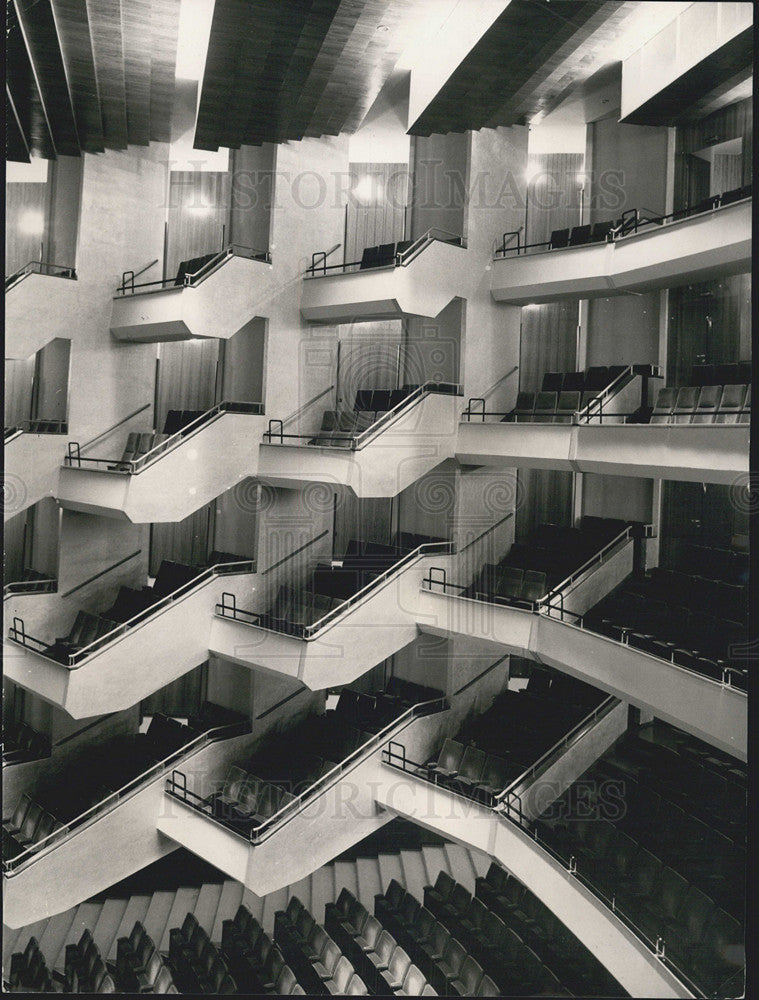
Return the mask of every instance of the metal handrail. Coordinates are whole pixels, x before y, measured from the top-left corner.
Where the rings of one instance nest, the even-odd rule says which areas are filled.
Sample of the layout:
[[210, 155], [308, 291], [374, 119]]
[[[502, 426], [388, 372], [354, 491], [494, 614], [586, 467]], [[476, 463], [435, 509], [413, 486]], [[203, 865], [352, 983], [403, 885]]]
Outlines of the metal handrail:
[[509, 511], [506, 515], [483, 531], [483, 532], [460, 549], [457, 549], [455, 554], [460, 555], [472, 546], [483, 539], [487, 535], [492, 532], [502, 524], [511, 518], [515, 516], [515, 511]]
[[127, 555], [121, 558], [109, 566], [97, 572], [73, 587], [61, 595], [62, 599], [66, 598], [98, 579], [104, 576], [135, 558], [142, 553], [142, 549], [138, 549]]
[[36, 580], [11, 582], [3, 586], [3, 600], [15, 594], [53, 593], [57, 591], [58, 582], [57, 579], [50, 578]]
[[193, 435], [224, 412], [241, 413], [256, 415], [262, 415], [264, 411], [264, 403], [229, 401], [222, 401], [190, 422], [180, 430], [171, 435], [144, 454], [134, 459], [97, 458], [77, 454], [64, 456], [64, 466], [81, 469], [83, 462], [95, 465], [106, 464], [112, 467], [107, 471], [137, 475], [160, 456], [172, 450], [185, 440]]
[[[314, 781], [311, 785], [275, 813], [250, 830], [247, 837], [223, 823], [216, 817], [202, 810], [203, 801], [201, 797], [187, 788], [186, 775], [182, 772], [176, 771], [167, 781], [166, 792], [197, 811], [201, 811], [206, 817], [253, 844], [262, 843], [302, 812], [316, 797], [335, 785], [347, 771], [362, 762], [378, 745], [422, 714], [430, 714], [437, 710], [442, 711], [449, 707], [446, 696], [441, 696], [409, 707], [380, 731], [352, 752], [328, 772]], [[189, 796], [201, 803], [197, 806], [188, 801]]]
[[[603, 561], [609, 551], [630, 537], [632, 532], [637, 529], [637, 525], [631, 524], [606, 544], [583, 564], [570, 574], [536, 602], [539, 608], [551, 607], [551, 601], [562, 593], [572, 583], [594, 565]], [[653, 524], [643, 526], [645, 530], [653, 529]], [[653, 537], [651, 534], [645, 537]]]
[[334, 383], [325, 389], [319, 392], [290, 415], [282, 420], [274, 421], [279, 423], [283, 429], [299, 418], [318, 401], [335, 389]]
[[295, 556], [311, 546], [324, 537], [329, 534], [329, 529], [325, 529], [316, 536], [286, 555], [276, 562], [267, 567], [262, 571], [261, 576], [264, 577], [291, 559]]
[[608, 696], [573, 727], [521, 774], [512, 780], [508, 786], [494, 796], [496, 803], [500, 803], [507, 795], [511, 793], [526, 781], [536, 778], [546, 770], [550, 763], [572, 744], [576, 742], [587, 730], [615, 707], [621, 703], [620, 699], [614, 696]]
[[[248, 259], [271, 263], [271, 256], [270, 252], [238, 244], [229, 244], [220, 251], [209, 261], [193, 273], [184, 275], [182, 284], [176, 284], [176, 276], [153, 282], [134, 284], [134, 279], [136, 275], [129, 271], [122, 273], [122, 284], [116, 288], [116, 297], [123, 297], [128, 293], [135, 294], [136, 289], [154, 288], [161, 285], [161, 290], [168, 287], [176, 288], [180, 290], [187, 287], [195, 287], [199, 284], [229, 258], [235, 256], [241, 256]], [[253, 251], [253, 253], [243, 254], [237, 253], [235, 249]], [[127, 275], [131, 275], [128, 287], [125, 280]]]
[[[255, 562], [250, 560], [220, 563], [206, 569], [195, 577], [158, 601], [87, 645], [68, 655], [68, 665], [49, 657], [44, 657], [51, 662], [69, 669], [75, 669], [81, 666], [81, 661], [108, 644], [124, 635], [132, 628], [146, 621], [189, 592], [202, 585], [215, 576], [226, 575], [247, 574], [255, 572]], [[25, 632], [23, 619], [14, 619], [14, 624], [9, 630], [9, 639], [25, 647], [29, 641], [46, 648], [49, 644], [37, 639]], [[20, 628], [16, 624], [17, 620], [20, 624]]]
[[311, 273], [315, 273], [316, 267], [316, 259], [319, 258], [322, 263], [322, 270], [326, 271], [327, 267], [326, 262], [327, 258], [343, 244], [337, 242], [331, 249], [324, 251], [316, 251], [312, 253], [311, 260], [311, 266], [306, 270], [306, 274]]
[[148, 402], [139, 407], [135, 410], [120, 419], [112, 426], [81, 446], [76, 442], [72, 442], [80, 452], [91, 447], [96, 443], [109, 435], [125, 423], [146, 410], [151, 408], [153, 402]]
[[403, 713], [351, 753], [347, 757], [283, 807], [251, 832], [251, 843], [260, 843], [286, 824], [308, 804], [304, 799], [312, 799], [334, 785], [348, 769], [357, 764], [391, 734], [396, 732], [421, 714], [421, 709], [429, 709], [423, 714], [433, 714], [435, 709], [430, 706], [438, 706], [438, 710], [442, 711], [449, 707], [446, 697], [442, 696], [409, 707]]
[[[298, 637], [306, 641], [310, 641], [317, 637], [317, 633], [323, 630], [333, 621], [361, 601], [369, 593], [377, 588], [413, 561], [433, 552], [450, 553], [454, 550], [451, 542], [439, 542], [437, 543], [424, 543], [405, 555], [368, 584], [333, 608], [314, 623], [302, 626]], [[220, 617], [237, 621], [242, 624], [254, 627], [264, 627], [259, 624], [264, 613], [249, 611], [236, 607], [236, 602], [229, 606], [223, 602], [216, 605], [216, 614]], [[259, 619], [255, 622], [243, 621], [241, 615]]]
[[[458, 383], [450, 383], [427, 381], [412, 392], [365, 429], [358, 434], [353, 434], [349, 431], [341, 432], [329, 432], [330, 442], [318, 443], [318, 447], [328, 448], [333, 446], [331, 442], [338, 441], [350, 442], [351, 450], [361, 450], [377, 434], [382, 432], [408, 408], [415, 405], [423, 396], [434, 393], [461, 396], [464, 388]], [[307, 434], [296, 434], [284, 433], [284, 427], [335, 386], [331, 386], [294, 415], [283, 420], [274, 419], [270, 421], [270, 426], [263, 436], [265, 443], [285, 445], [285, 439], [306, 440], [310, 441], [321, 436], [321, 432], [317, 430]], [[454, 391], [441, 390], [440, 386], [450, 386]], [[279, 424], [280, 430], [274, 430], [273, 424]]]
[[6, 292], [19, 283], [30, 274], [35, 273], [64, 278], [71, 280], [77, 280], [77, 276], [75, 267], [66, 265], [61, 265], [39, 261], [30, 261], [21, 268], [5, 279], [5, 288]]
[[[359, 273], [368, 273], [372, 271], [386, 270], [400, 266], [406, 266], [414, 259], [429, 245], [433, 242], [439, 242], [452, 243], [451, 237], [457, 241], [460, 247], [466, 249], [466, 244], [462, 235], [434, 227], [415, 240], [406, 250], [395, 253], [394, 259], [385, 264], [373, 265], [362, 269]], [[348, 268], [360, 268], [361, 260], [353, 261], [335, 265], [317, 265], [314, 258], [322, 255], [325, 251], [318, 251], [312, 257], [312, 264], [305, 272], [305, 277], [313, 277], [326, 276], [328, 271], [341, 271], [348, 274]], [[317, 266], [321, 267], [318, 274], [316, 270]]]
[[127, 795], [136, 791], [151, 778], [165, 770], [180, 758], [194, 752], [215, 741], [223, 730], [240, 727], [241, 722], [234, 722], [218, 726], [199, 734], [190, 741], [144, 771], [64, 825], [63, 829], [59, 829], [34, 843], [11, 859], [3, 861], [3, 873], [7, 876], [13, 876], [21, 866], [28, 867], [25, 862], [39, 860], [40, 851], [46, 846], [54, 849], [71, 838], [88, 820], [99, 817], [107, 812]]

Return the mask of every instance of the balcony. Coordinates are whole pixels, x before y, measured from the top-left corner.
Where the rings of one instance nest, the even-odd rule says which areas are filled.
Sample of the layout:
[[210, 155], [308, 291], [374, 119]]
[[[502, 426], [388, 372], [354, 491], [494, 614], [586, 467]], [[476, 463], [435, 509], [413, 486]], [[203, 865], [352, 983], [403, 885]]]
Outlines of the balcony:
[[588, 243], [590, 227], [575, 227], [584, 231], [575, 246], [563, 238], [548, 251], [525, 252], [534, 248], [503, 246], [494, 259], [491, 274], [491, 294], [495, 300], [516, 305], [557, 301], [564, 298], [588, 298], [646, 291], [750, 271], [752, 201], [749, 190], [738, 200], [731, 200], [732, 192], [710, 200], [706, 207], [696, 206], [688, 218], [681, 212], [666, 216], [658, 216], [635, 209], [623, 216], [616, 229], [610, 229], [603, 242]]
[[444, 231], [432, 229], [412, 243], [391, 244], [365, 250], [362, 261], [327, 266], [327, 254], [313, 254], [314, 259], [304, 278], [301, 295], [301, 314], [306, 321], [317, 323], [340, 323], [395, 318], [404, 315], [435, 317], [457, 296], [466, 297], [473, 283], [465, 247], [460, 237]]
[[359, 497], [393, 497], [454, 454], [461, 390], [459, 385], [428, 382], [423, 385], [381, 393], [387, 400], [375, 408], [341, 414], [333, 410], [321, 412], [312, 404], [324, 398], [324, 392], [307, 408], [285, 420], [270, 420], [260, 451], [258, 478], [275, 486], [297, 487], [309, 481], [348, 486]]
[[[237, 483], [242, 476], [255, 476], [258, 470], [259, 444], [265, 421], [262, 404], [225, 401], [195, 419], [170, 436], [129, 433], [120, 458], [104, 458], [83, 454], [78, 445], [72, 442], [60, 473], [57, 497], [63, 508], [108, 517], [125, 518], [135, 523], [156, 523], [182, 520]], [[151, 447], [143, 453], [139, 446], [146, 437], [151, 439]]]
[[134, 285], [134, 273], [126, 272], [113, 300], [110, 329], [113, 336], [120, 340], [143, 343], [211, 338], [229, 339], [254, 317], [265, 315], [272, 289], [271, 264], [269, 254], [231, 245], [219, 253], [200, 258], [197, 270], [188, 274], [182, 266], [176, 278]]
[[421, 630], [439, 635], [465, 635], [500, 649], [550, 665], [637, 706], [653, 711], [656, 716], [744, 761], [747, 753], [747, 694], [733, 685], [729, 670], [718, 679], [583, 627], [583, 616], [627, 577], [633, 567], [634, 541], [629, 535], [619, 538], [599, 552], [596, 557], [539, 601], [506, 603], [506, 599], [460, 596], [471, 588], [450, 581], [444, 567], [433, 567], [423, 584], [418, 613]]
[[22, 425], [6, 429], [4, 454], [5, 466], [4, 472], [5, 488], [4, 521], [32, 506], [47, 496], [56, 496], [60, 464], [65, 448], [65, 436], [67, 432], [67, 424], [59, 422], [26, 421]]
[[[290, 589], [268, 581], [257, 595], [260, 610], [247, 610], [239, 606], [235, 594], [226, 592], [217, 606], [211, 630], [210, 651], [234, 662], [258, 667], [296, 678], [313, 691], [348, 684], [379, 662], [410, 643], [417, 635], [417, 611], [419, 587], [431, 564], [446, 564], [452, 546], [447, 542], [421, 544], [380, 573], [364, 587], [345, 599], [336, 598], [330, 610], [311, 621], [294, 621], [299, 597], [284, 593]], [[309, 619], [318, 614], [316, 601], [306, 609], [306, 595], [303, 591], [300, 600]]]
[[39, 262], [31, 262], [5, 281], [5, 358], [10, 359], [21, 359], [28, 358], [56, 338], [68, 339], [75, 328], [78, 311], [79, 293], [75, 268]]
[[55, 832], [37, 841], [25, 850], [3, 861], [4, 923], [11, 927], [24, 926], [70, 908], [139, 870], [175, 849], [175, 843], [161, 836], [156, 827], [156, 818], [163, 809], [165, 777], [173, 767], [180, 766], [201, 770], [216, 767], [250, 743], [250, 721], [246, 724], [233, 723], [207, 726], [198, 734], [142, 771], [127, 778], [125, 772], [137, 770], [131, 758], [118, 758], [119, 738], [113, 741], [114, 758], [105, 767], [110, 792], [84, 811], [64, 821]]
[[509, 413], [485, 411], [485, 400], [471, 400], [459, 426], [455, 457], [462, 463], [490, 466], [564, 469], [570, 471], [706, 482], [731, 485], [740, 476], [748, 473], [749, 429], [748, 418], [744, 423], [721, 423], [722, 413], [684, 414], [677, 419], [691, 422], [676, 422], [654, 412], [652, 423], [648, 396], [647, 379], [661, 377], [654, 366], [630, 366], [581, 410], [567, 410], [539, 416], [537, 410], [518, 409], [522, 394], [516, 408]]
[[392, 815], [375, 804], [372, 791], [381, 775], [380, 755], [387, 742], [399, 735], [421, 755], [431, 749], [449, 713], [444, 698], [412, 706], [294, 798], [258, 825], [226, 823], [214, 817], [208, 798], [208, 775], [175, 769], [166, 782], [165, 807], [158, 813], [158, 831], [200, 856], [262, 896], [297, 882], [388, 822]]
[[231, 576], [251, 576], [255, 571], [252, 562], [219, 563], [207, 569], [128, 620], [118, 623], [101, 619], [102, 631], [86, 645], [75, 645], [72, 652], [61, 651], [59, 660], [54, 658], [63, 643], [43, 640], [28, 633], [23, 620], [15, 616], [4, 643], [5, 674], [9, 679], [63, 709], [76, 720], [128, 708], [205, 661], [208, 654], [209, 621]]

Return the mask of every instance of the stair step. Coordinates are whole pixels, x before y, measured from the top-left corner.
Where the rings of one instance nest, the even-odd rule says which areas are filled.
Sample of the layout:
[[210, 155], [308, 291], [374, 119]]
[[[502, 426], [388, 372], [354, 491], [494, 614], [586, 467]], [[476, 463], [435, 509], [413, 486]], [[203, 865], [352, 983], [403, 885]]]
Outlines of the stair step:
[[334, 901], [334, 875], [330, 866], [324, 866], [311, 874], [311, 887], [309, 908], [317, 923], [324, 924], [326, 903]]
[[73, 907], [48, 919], [47, 925], [39, 940], [40, 949], [44, 955], [46, 964], [51, 971], [55, 966], [56, 962], [74, 918], [77, 907]]
[[3, 969], [6, 975], [9, 972], [11, 955], [17, 951], [16, 944], [25, 928], [10, 928], [3, 924], [3, 940], [2, 959]]
[[199, 895], [199, 887], [182, 887], [176, 890], [175, 896], [164, 927], [160, 942], [156, 941], [157, 946], [161, 952], [168, 952], [171, 928], [180, 928], [187, 914], [193, 911]]
[[78, 943], [85, 928], [92, 930], [96, 924], [103, 906], [102, 902], [84, 902], [76, 908], [76, 912], [60, 951], [54, 967], [63, 973], [65, 962], [65, 950], [67, 945]]
[[336, 861], [334, 865], [335, 900], [343, 888], [347, 888], [354, 896], [357, 891], [357, 879], [355, 862], [349, 861]]
[[423, 898], [424, 885], [428, 884], [426, 870], [421, 850], [400, 850], [400, 858], [403, 874], [403, 883], [408, 891], [421, 902]]
[[448, 860], [442, 846], [436, 845], [422, 845], [421, 850], [427, 877], [427, 884], [433, 885], [439, 873], [443, 869], [448, 869]]
[[265, 897], [259, 896], [245, 887], [242, 901], [253, 917], [263, 926], [262, 921], [263, 917], [264, 901]]
[[12, 950], [8, 956], [7, 969], [9, 969], [10, 963], [10, 955], [16, 952], [23, 951], [26, 947], [31, 937], [36, 937], [38, 944], [43, 935], [51, 918], [46, 917], [41, 920], [35, 922], [20, 929], [20, 933], [16, 937]]
[[380, 875], [376, 857], [369, 858], [358, 858], [356, 862], [357, 888], [357, 897], [370, 913], [374, 911], [374, 896], [380, 892]]
[[286, 909], [286, 907], [289, 897], [287, 886], [268, 894], [263, 898], [263, 903], [261, 923], [265, 932], [271, 937], [273, 934], [275, 912]]
[[475, 871], [475, 878], [477, 877], [486, 875], [492, 860], [490, 856], [480, 851], [474, 850], [470, 850], [470, 859]]
[[175, 896], [175, 892], [168, 890], [162, 890], [153, 894], [143, 924], [146, 932], [156, 944], [162, 940], [167, 921]]
[[127, 906], [128, 900], [123, 898], [112, 898], [104, 901], [98, 921], [93, 930], [93, 939], [103, 957], [108, 955], [115, 940], [122, 919]]
[[381, 853], [377, 858], [379, 868], [381, 887], [380, 892], [386, 892], [389, 884], [393, 878], [402, 883], [403, 871], [399, 854]]
[[294, 896], [298, 898], [305, 908], [310, 911], [318, 922], [320, 922], [317, 914], [313, 912], [312, 903], [312, 876], [309, 875], [289, 887], [289, 894], [288, 899]]
[[194, 915], [200, 925], [210, 936], [213, 928], [222, 890], [222, 885], [218, 883], [206, 883], [200, 889], [194, 911]]
[[220, 898], [213, 924], [213, 928], [210, 934], [212, 942], [218, 945], [221, 941], [223, 920], [228, 919], [233, 919], [243, 899], [243, 885], [235, 880], [226, 880], [222, 885]]
[[106, 959], [112, 961], [116, 961], [118, 942], [119, 938], [129, 936], [134, 926], [135, 922], [139, 921], [143, 923], [152, 897], [148, 895], [133, 895], [129, 899], [120, 924]]

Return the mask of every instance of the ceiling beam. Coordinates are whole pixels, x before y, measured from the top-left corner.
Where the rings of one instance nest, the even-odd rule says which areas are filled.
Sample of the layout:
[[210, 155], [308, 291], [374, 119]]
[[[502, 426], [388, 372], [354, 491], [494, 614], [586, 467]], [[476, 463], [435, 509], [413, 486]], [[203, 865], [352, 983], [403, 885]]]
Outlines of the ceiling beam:
[[91, 153], [103, 152], [105, 148], [100, 103], [86, 3], [82, 0], [51, 0], [58, 35], [81, 149]]
[[99, 93], [105, 146], [111, 149], [122, 150], [127, 148], [128, 136], [126, 108], [126, 95], [121, 0], [86, 0], [92, 43], [95, 70]]
[[49, 159], [56, 158], [56, 151], [33, 69], [14, 6], [10, 4], [7, 9], [6, 69], [7, 90], [17, 124], [24, 137], [24, 143], [29, 154]]

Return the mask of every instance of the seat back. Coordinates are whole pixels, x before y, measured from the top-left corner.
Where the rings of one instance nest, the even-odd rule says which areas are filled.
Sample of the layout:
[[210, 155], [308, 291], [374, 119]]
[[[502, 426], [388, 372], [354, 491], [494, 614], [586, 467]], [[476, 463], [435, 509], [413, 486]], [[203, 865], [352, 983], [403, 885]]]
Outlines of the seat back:
[[535, 422], [551, 422], [556, 409], [558, 398], [556, 392], [539, 392], [536, 397], [534, 416]]
[[677, 400], [678, 390], [673, 387], [664, 387], [659, 390], [650, 423], [666, 423], [670, 421], [671, 415]]
[[550, 245], [551, 249], [566, 247], [569, 243], [569, 229], [567, 228], [552, 231], [550, 239]]
[[[438, 758], [438, 766], [450, 770], [458, 770], [464, 751], [463, 745], [457, 741], [450, 738], [446, 738]], [[441, 872], [435, 884], [436, 891], [442, 894], [439, 886], [440, 878], [448, 873]], [[452, 886], [447, 886], [446, 891], [446, 899], [448, 893]]]
[[741, 384], [727, 384], [722, 387], [722, 392], [717, 412], [715, 416], [715, 423], [734, 423], [738, 422], [738, 415], [744, 404], [746, 396], [746, 386]]
[[407, 972], [411, 964], [411, 960], [408, 954], [400, 945], [396, 945], [388, 963], [388, 973], [392, 978], [393, 981], [402, 983]]
[[722, 385], [701, 386], [695, 411], [692, 418], [692, 423], [713, 423], [715, 418], [715, 414], [722, 395]]
[[545, 573], [534, 571], [526, 571], [520, 596], [522, 600], [532, 601], [536, 601], [545, 595], [547, 588]]
[[591, 234], [591, 224], [583, 224], [572, 228], [569, 240], [569, 246], [575, 246], [584, 245], [590, 242]]
[[700, 390], [698, 387], [684, 386], [678, 390], [677, 399], [674, 407], [672, 419], [674, 423], [689, 423], [695, 410]]
[[416, 996], [420, 996], [426, 984], [426, 979], [424, 975], [418, 967], [412, 963], [409, 965], [402, 983], [402, 991], [403, 995]]
[[331, 985], [335, 994], [340, 994], [344, 993], [350, 980], [354, 973], [353, 967], [347, 957], [343, 956], [339, 958], [332, 975]]
[[462, 757], [458, 771], [459, 777], [463, 776], [469, 779], [473, 782], [479, 782], [486, 759], [486, 752], [473, 746], [468, 746]]
[[379, 936], [374, 951], [380, 963], [389, 966], [390, 959], [396, 946], [393, 938], [387, 930], [383, 930]]

